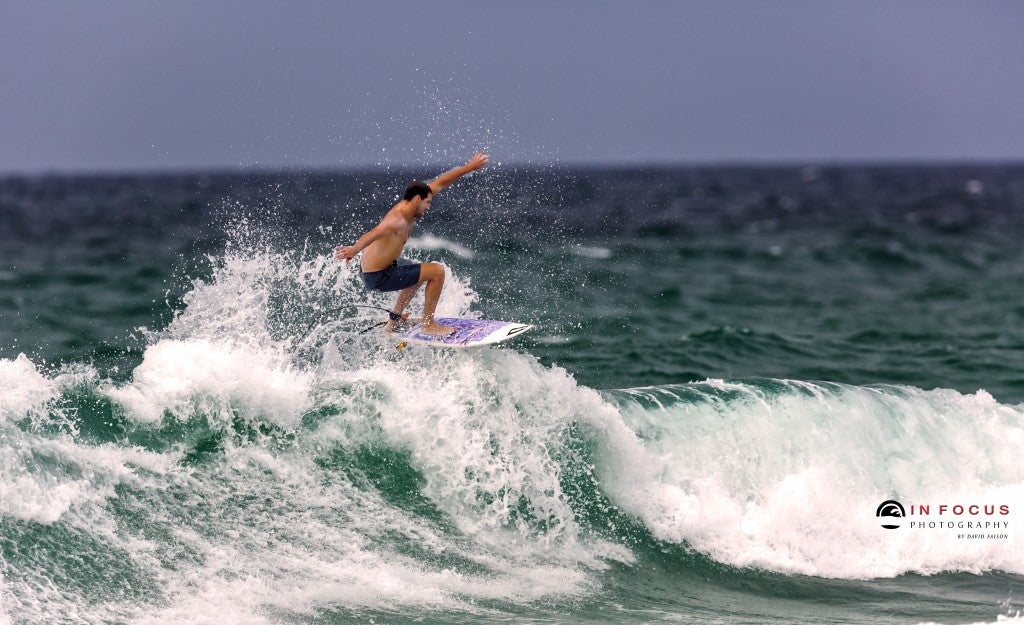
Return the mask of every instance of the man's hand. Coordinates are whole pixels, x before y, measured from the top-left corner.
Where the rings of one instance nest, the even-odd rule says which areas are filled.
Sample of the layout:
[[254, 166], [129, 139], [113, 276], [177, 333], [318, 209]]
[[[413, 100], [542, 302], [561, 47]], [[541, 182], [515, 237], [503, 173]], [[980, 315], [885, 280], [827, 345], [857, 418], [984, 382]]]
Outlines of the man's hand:
[[347, 264], [358, 252], [354, 246], [338, 246], [335, 250], [335, 258], [338, 260], [345, 260]]
[[490, 156], [481, 152], [477, 152], [467, 163], [465, 167], [470, 171], [475, 171], [480, 169], [487, 165], [489, 161]]

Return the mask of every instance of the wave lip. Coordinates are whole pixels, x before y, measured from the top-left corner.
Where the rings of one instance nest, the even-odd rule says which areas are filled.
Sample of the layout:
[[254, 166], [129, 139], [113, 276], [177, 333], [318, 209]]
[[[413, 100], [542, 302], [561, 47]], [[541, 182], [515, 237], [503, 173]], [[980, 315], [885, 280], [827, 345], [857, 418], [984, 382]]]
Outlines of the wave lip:
[[[644, 442], [646, 467], [612, 481], [611, 498], [642, 520], [658, 539], [687, 544], [724, 564], [825, 577], [853, 579], [891, 577], [908, 572], [930, 574], [947, 571], [1024, 573], [1019, 531], [982, 544], [957, 538], [956, 532], [904, 528], [894, 531], [883, 529], [874, 514], [880, 502], [895, 498], [905, 503], [1016, 503], [1024, 500], [1024, 469], [1016, 455], [1024, 443], [1024, 418], [1020, 407], [1003, 406], [982, 390], [973, 395], [890, 386], [862, 387], [789, 381], [753, 380], [621, 390], [606, 393]], [[1024, 521], [1024, 510], [1012, 510], [1010, 529]]]

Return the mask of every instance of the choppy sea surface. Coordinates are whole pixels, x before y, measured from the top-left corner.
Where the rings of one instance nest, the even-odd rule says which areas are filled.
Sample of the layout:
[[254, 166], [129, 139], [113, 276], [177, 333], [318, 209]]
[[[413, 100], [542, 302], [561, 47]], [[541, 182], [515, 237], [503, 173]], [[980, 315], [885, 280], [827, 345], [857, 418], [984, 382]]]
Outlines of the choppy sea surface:
[[[948, 625], [1023, 621], [1024, 595], [1024, 166], [953, 165], [602, 169], [486, 169], [437, 197], [406, 247], [409, 258], [444, 262], [449, 272], [438, 313], [532, 322], [534, 331], [499, 347], [452, 351], [416, 346], [399, 351], [390, 336], [362, 330], [378, 321], [394, 296], [365, 293], [355, 266], [336, 262], [331, 251], [374, 225], [409, 180], [437, 173], [415, 171], [0, 177], [0, 623], [940, 623]], [[876, 516], [885, 501], [899, 502], [903, 517]]]

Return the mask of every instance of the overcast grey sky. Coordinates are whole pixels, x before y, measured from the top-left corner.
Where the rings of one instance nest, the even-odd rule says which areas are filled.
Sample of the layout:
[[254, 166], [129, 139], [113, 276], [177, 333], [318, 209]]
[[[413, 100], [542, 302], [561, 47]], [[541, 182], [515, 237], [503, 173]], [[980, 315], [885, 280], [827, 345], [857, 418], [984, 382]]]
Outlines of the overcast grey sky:
[[631, 163], [1024, 158], [1024, 1], [706, 1], [317, 2], [96, 0], [63, 2], [0, 0], [0, 172], [84, 171], [272, 167], [357, 167], [380, 164], [415, 165], [462, 159], [478, 146], [509, 163]]

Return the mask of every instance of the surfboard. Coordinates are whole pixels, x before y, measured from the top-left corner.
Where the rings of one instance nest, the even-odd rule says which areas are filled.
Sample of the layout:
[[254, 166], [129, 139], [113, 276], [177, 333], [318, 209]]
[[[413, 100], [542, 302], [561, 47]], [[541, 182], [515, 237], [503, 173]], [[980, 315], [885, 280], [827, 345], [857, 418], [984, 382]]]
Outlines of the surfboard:
[[466, 348], [498, 343], [514, 338], [533, 328], [533, 325], [495, 320], [484, 320], [460, 318], [436, 318], [436, 322], [442, 325], [456, 327], [455, 333], [445, 336], [438, 336], [422, 334], [420, 324], [416, 324], [408, 329], [397, 334], [396, 338], [400, 339], [399, 349], [403, 348], [407, 342], [426, 344], [438, 347], [455, 348]]

